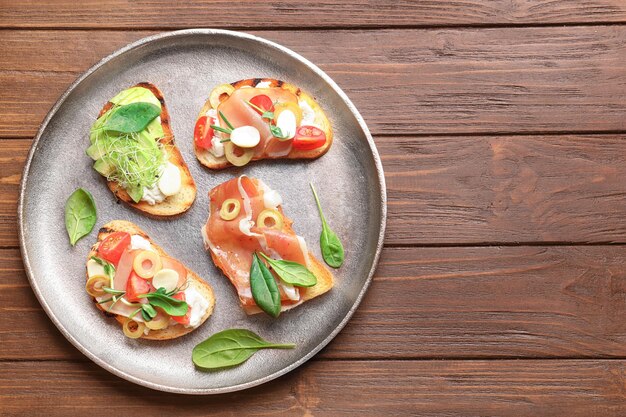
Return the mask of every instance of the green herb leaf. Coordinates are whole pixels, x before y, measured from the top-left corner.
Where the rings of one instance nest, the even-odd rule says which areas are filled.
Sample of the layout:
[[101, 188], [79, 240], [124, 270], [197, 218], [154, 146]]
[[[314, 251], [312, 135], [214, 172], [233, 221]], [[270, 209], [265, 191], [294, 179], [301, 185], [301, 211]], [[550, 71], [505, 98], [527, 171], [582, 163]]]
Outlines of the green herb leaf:
[[115, 275], [115, 266], [107, 261], [96, 256], [91, 256], [92, 261], [93, 260], [102, 266], [103, 266], [105, 273], [109, 278], [113, 279]]
[[104, 122], [102, 126], [105, 130], [109, 130], [124, 133], [133, 133], [140, 132], [145, 129], [152, 120], [161, 114], [161, 108], [153, 104], [144, 102], [135, 102], [115, 108]]
[[109, 294], [116, 295], [125, 295], [125, 291], [119, 290], [114, 289], [109, 287], [102, 287], [103, 291]]
[[223, 128], [219, 126], [214, 125], [210, 125], [210, 127], [217, 131], [222, 132], [227, 134], [231, 134], [232, 132], [232, 130]]
[[288, 136], [283, 134], [281, 129], [277, 126], [270, 123], [269, 127], [272, 134], [272, 135], [280, 140], [284, 140], [288, 139]]
[[338, 268], [343, 264], [345, 257], [344, 248], [339, 238], [334, 231], [331, 230], [327, 223], [322, 211], [321, 205], [315, 189], [312, 183], [310, 183], [322, 222], [322, 230], [320, 238], [320, 245], [323, 257], [326, 263], [333, 268]]
[[280, 315], [281, 306], [280, 293], [276, 282], [273, 276], [267, 267], [263, 264], [254, 252], [250, 273], [250, 283], [252, 295], [259, 308], [271, 316], [276, 318]]
[[151, 304], [147, 303], [148, 304], [142, 304], [141, 309], [142, 309], [141, 313], [144, 320], [147, 321], [151, 321], [157, 314], [157, 312]]
[[234, 127], [227, 119], [221, 111], [219, 111], [219, 114], [220, 116], [231, 130], [232, 130], [236, 129]]
[[274, 118], [274, 113], [270, 111], [266, 111], [261, 114], [262, 118], [266, 118], [271, 120], [272, 119]]
[[296, 346], [293, 344], [279, 344], [266, 341], [256, 334], [246, 329], [229, 329], [217, 333], [213, 335], [206, 340], [195, 346], [192, 353], [192, 359], [194, 363], [199, 369], [208, 371], [235, 366], [244, 362], [260, 349], [291, 349]]
[[87, 235], [91, 232], [96, 222], [97, 216], [95, 201], [90, 193], [82, 188], [79, 188], [71, 194], [66, 203], [65, 208], [65, 223], [67, 232], [72, 246], [74, 246], [78, 240]]
[[157, 292], [137, 295], [140, 298], [147, 298], [152, 305], [156, 307], [162, 308], [165, 312], [171, 316], [186, 316], [189, 306], [185, 301], [179, 300], [165, 294], [165, 289], [160, 288]]
[[246, 100], [246, 103], [261, 114], [262, 118], [273, 119], [274, 117], [274, 113], [270, 111], [266, 111], [258, 106], [257, 106], [249, 101]]
[[300, 287], [309, 287], [314, 286], [317, 282], [315, 275], [303, 265], [296, 262], [285, 260], [275, 260], [270, 258], [264, 254], [260, 253], [263, 258], [265, 258], [276, 274], [285, 282], [292, 285]]

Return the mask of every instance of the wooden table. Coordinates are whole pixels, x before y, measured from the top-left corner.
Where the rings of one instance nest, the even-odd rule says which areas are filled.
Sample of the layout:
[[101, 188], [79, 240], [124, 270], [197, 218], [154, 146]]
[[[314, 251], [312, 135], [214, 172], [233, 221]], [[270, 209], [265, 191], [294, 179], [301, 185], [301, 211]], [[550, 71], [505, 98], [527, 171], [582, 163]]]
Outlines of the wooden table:
[[[0, 2], [0, 406], [1, 415], [142, 415], [159, 416], [218, 415], [389, 416], [393, 415], [624, 416], [626, 411], [626, 4], [624, 0], [549, 1], [527, 0], [463, 1], [310, 1], [299, 6], [283, 1], [216, 2], [130, 1], [5, 1]], [[28, 285], [17, 245], [16, 206], [21, 171], [33, 136], [50, 106], [82, 71], [119, 47], [152, 33], [188, 27], [218, 27], [243, 30], [279, 42], [313, 61], [334, 78], [360, 109], [374, 136], [384, 164], [390, 203], [386, 244], [374, 282], [357, 313], [342, 333], [310, 362], [280, 379], [247, 391], [220, 396], [192, 397], [166, 394], [135, 386], [100, 369], [72, 347], [49, 321]]]

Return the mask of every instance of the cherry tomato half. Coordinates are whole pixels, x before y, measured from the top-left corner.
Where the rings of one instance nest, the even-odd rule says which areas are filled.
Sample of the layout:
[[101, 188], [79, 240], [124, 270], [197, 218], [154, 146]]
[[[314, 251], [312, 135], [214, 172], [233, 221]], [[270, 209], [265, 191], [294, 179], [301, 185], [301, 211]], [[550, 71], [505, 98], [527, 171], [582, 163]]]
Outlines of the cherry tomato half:
[[265, 111], [273, 112], [274, 110], [274, 105], [270, 97], [266, 95], [262, 94], [263, 95], [258, 95], [250, 99], [250, 103], [264, 110]]
[[310, 150], [318, 148], [322, 146], [326, 143], [326, 136], [324, 132], [320, 129], [314, 126], [300, 126], [297, 130], [296, 134], [293, 140], [293, 148], [297, 150]]
[[140, 277], [133, 271], [130, 275], [127, 282], [125, 298], [131, 302], [140, 302], [139, 294], [145, 294], [150, 292], [154, 290], [152, 286], [149, 281]]
[[114, 232], [106, 237], [99, 245], [97, 251], [100, 257], [115, 265], [117, 265], [124, 251], [130, 246], [131, 240], [131, 235], [126, 232]]
[[[191, 310], [191, 306], [188, 306], [188, 310], [185, 316], [171, 316], [172, 319], [177, 322], [184, 325], [188, 325], [190, 322]], [[181, 291], [182, 292], [176, 293], [171, 297], [179, 300], [186, 301], [185, 293]]]
[[214, 130], [209, 126], [214, 123], [214, 119], [210, 117], [206, 116], [202, 116], [197, 120], [194, 131], [194, 140], [197, 147], [203, 149], [210, 149], [212, 145], [212, 139], [214, 134]]

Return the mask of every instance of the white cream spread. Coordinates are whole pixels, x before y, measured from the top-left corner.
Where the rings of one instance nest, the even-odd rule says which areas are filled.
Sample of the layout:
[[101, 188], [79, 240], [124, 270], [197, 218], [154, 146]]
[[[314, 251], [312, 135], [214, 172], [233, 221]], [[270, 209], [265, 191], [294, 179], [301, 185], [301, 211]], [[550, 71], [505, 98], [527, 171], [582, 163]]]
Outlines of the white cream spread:
[[154, 205], [162, 202], [169, 196], [175, 195], [180, 191], [182, 184], [182, 179], [180, 169], [175, 165], [168, 161], [161, 167], [159, 178], [153, 187], [150, 188], [144, 187], [144, 192], [141, 201], [145, 201], [150, 205]]
[[191, 309], [190, 320], [188, 325], [185, 325], [188, 329], [189, 327], [194, 328], [200, 324], [202, 319], [206, 313], [209, 307], [209, 303], [194, 287], [190, 287], [185, 290], [185, 298], [187, 303]]
[[160, 190], [157, 183], [151, 188], [144, 187], [144, 192], [141, 201], [145, 201], [150, 205], [155, 205], [155, 204], [163, 202], [167, 196], [164, 195]]
[[[211, 140], [211, 147], [208, 152], [212, 153], [216, 158], [224, 157], [224, 145], [221, 141], [221, 137], [219, 132], [214, 130], [212, 139]], [[210, 123], [206, 124], [217, 124], [217, 113], [216, 109], [211, 108], [205, 114], [209, 120]]]
[[268, 81], [263, 81], [256, 84], [256, 88], [269, 88], [271, 87], [271, 83]]
[[143, 237], [139, 235], [131, 235], [131, 249], [140, 249], [154, 251], [151, 244], [148, 240]]
[[300, 125], [303, 126], [312, 126], [321, 127], [316, 122], [316, 115], [314, 111], [307, 101], [303, 100], [298, 100], [299, 106], [302, 111], [302, 119]]

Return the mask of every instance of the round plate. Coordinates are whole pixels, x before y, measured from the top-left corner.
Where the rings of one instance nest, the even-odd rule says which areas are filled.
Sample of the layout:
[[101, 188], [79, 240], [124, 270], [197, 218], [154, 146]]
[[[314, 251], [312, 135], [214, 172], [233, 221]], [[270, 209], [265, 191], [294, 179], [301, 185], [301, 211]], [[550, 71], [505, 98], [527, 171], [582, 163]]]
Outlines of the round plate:
[[[382, 245], [386, 214], [386, 198], [383, 171], [373, 140], [361, 116], [340, 88], [320, 69], [291, 50], [258, 37], [230, 31], [201, 29], [165, 33], [143, 39], [116, 51], [83, 74], [58, 101], [44, 121], [33, 144], [23, 173], [19, 209], [21, 251], [32, 288], [51, 319], [69, 341], [100, 366], [127, 380], [158, 390], [192, 394], [220, 393], [244, 389], [272, 380], [304, 363], [328, 343], [341, 330], [356, 309], [371, 280]], [[200, 231], [208, 216], [208, 191], [222, 182], [242, 174], [260, 178], [283, 195], [285, 214], [294, 220], [294, 231], [305, 238], [311, 251], [320, 259], [319, 238], [321, 223], [308, 182], [315, 183], [328, 221], [345, 244], [346, 262], [340, 269], [334, 270], [336, 281], [333, 290], [273, 319], [266, 315], [246, 316], [228, 279], [217, 269], [205, 251]], [[214, 313], [204, 324], [189, 335], [169, 341], [130, 340], [124, 336], [118, 323], [99, 312], [84, 290], [86, 256], [100, 226], [114, 219], [132, 220], [156, 242], [211, 284], [217, 297]], [[317, 160], [295, 161], [278, 160], [255, 162], [243, 169], [207, 170], [195, 159], [192, 141], [195, 119], [213, 86], [257, 76], [281, 79], [297, 85], [314, 96], [330, 118], [336, 138], [328, 153]], [[152, 82], [163, 91], [176, 140], [198, 186], [197, 199], [189, 211], [176, 219], [152, 220], [117, 202], [85, 154], [89, 130], [102, 106], [120, 91], [142, 81]], [[194, 346], [211, 335], [227, 328], [248, 328], [270, 341], [296, 343], [294, 350], [261, 350], [241, 366], [217, 372], [202, 372], [195, 369], [190, 356]], [[71, 248], [64, 226], [64, 205], [69, 195], [80, 186], [94, 194], [99, 218], [93, 233]]]

